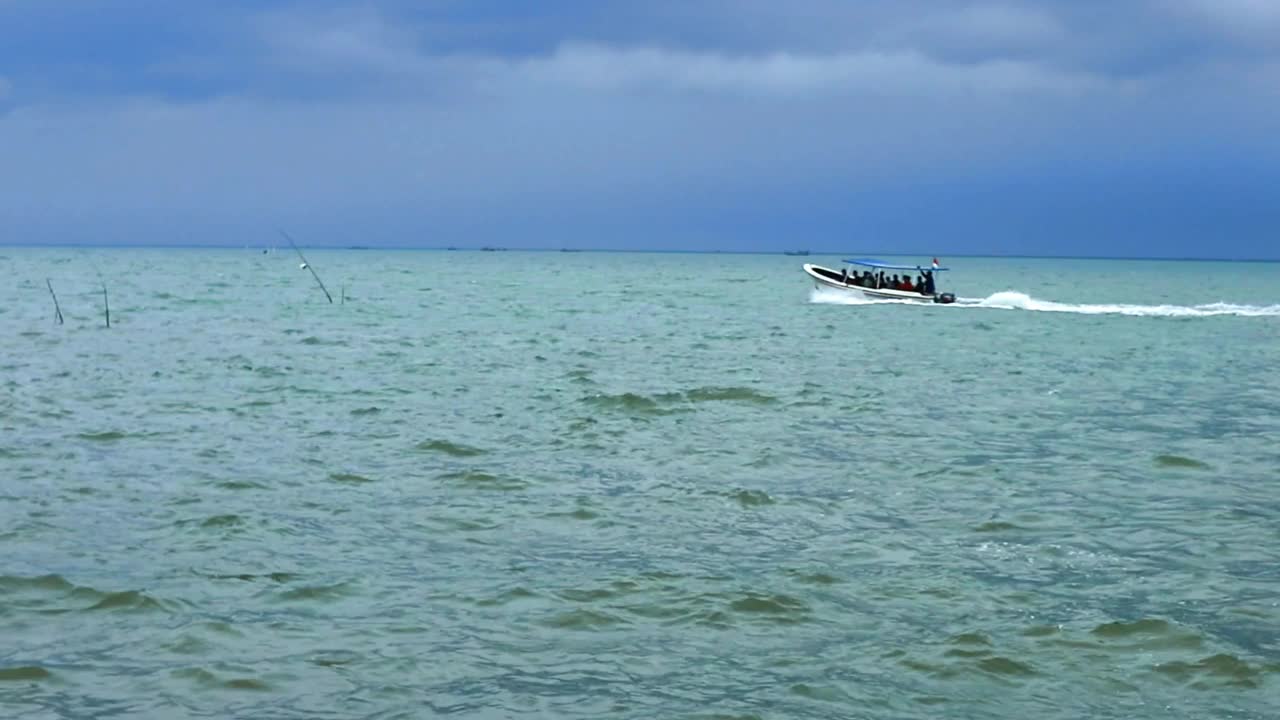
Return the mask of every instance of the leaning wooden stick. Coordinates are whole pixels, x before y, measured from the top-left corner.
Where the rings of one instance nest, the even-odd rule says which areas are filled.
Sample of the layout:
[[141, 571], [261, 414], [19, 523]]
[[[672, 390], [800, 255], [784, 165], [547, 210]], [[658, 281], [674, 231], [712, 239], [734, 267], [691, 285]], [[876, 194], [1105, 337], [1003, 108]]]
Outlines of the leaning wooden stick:
[[56, 317], [58, 324], [64, 324], [64, 319], [60, 310], [60, 306], [57, 299], [56, 294], [53, 289], [49, 278], [46, 278], [46, 283], [54, 302]]
[[106, 327], [110, 329], [110, 314], [108, 296], [107, 288], [104, 281], [101, 281], [104, 300], [104, 315]]
[[332, 297], [327, 290], [318, 275], [303, 255], [301, 251], [291, 237], [284, 230], [279, 230], [280, 234], [285, 237], [301, 259], [303, 267], [309, 270], [324, 293], [331, 304], [333, 303]]
[[107, 288], [104, 278], [96, 262], [90, 255], [88, 259], [91, 264], [96, 276], [97, 276], [101, 285], [104, 303], [104, 315], [105, 323], [107, 328], [111, 328], [110, 317], [110, 313]]

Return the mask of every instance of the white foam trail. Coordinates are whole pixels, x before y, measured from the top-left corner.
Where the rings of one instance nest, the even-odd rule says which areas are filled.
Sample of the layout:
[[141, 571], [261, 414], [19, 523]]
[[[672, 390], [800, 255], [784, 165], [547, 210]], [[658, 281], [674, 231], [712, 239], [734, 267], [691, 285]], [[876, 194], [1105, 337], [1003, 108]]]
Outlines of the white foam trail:
[[1062, 303], [1035, 299], [1024, 293], [1013, 291], [1003, 291], [982, 299], [963, 298], [958, 300], [957, 306], [1095, 315], [1108, 314], [1154, 317], [1201, 317], [1224, 316], [1261, 317], [1280, 317], [1280, 305], [1261, 306], [1218, 303], [1190, 306], [1168, 305], [1094, 304]]
[[[1154, 317], [1201, 317], [1224, 316], [1257, 317], [1280, 317], [1280, 304], [1263, 306], [1217, 303], [1189, 306], [1167, 305], [1097, 304], [1078, 304], [1039, 300], [1018, 291], [1002, 291], [985, 298], [959, 298], [954, 305], [928, 305], [932, 307], [1003, 309], [1095, 315], [1113, 314], [1118, 315]], [[809, 300], [814, 303], [851, 305], [918, 304], [909, 301], [887, 300], [875, 300], [829, 288], [813, 288]]]

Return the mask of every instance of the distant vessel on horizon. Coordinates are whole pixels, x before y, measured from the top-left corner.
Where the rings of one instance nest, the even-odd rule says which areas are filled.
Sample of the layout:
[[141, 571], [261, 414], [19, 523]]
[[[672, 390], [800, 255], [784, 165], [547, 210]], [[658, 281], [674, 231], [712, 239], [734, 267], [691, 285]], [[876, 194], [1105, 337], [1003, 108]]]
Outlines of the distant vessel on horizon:
[[811, 253], [807, 250], [794, 250], [792, 251], [785, 251], [784, 254], [788, 256], [807, 256]]

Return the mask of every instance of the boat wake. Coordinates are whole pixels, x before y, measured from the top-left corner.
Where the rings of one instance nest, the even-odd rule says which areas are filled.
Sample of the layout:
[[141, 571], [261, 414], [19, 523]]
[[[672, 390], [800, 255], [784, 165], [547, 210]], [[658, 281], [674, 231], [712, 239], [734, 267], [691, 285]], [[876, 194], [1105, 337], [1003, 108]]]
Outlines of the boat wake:
[[1099, 304], [1080, 304], [1056, 302], [1036, 299], [1024, 293], [1013, 291], [997, 292], [983, 299], [959, 298], [955, 306], [1096, 315], [1117, 315], [1159, 317], [1201, 317], [1224, 316], [1261, 317], [1280, 317], [1280, 305], [1265, 306], [1216, 303], [1191, 306], [1169, 305]]
[[[1154, 317], [1202, 317], [1225, 316], [1254, 317], [1280, 317], [1280, 304], [1266, 306], [1217, 303], [1189, 306], [1169, 305], [1101, 304], [1078, 304], [1040, 300], [1017, 291], [1002, 291], [983, 298], [959, 298], [953, 305], [930, 305], [930, 307], [998, 309], [1081, 314], [1086, 315], [1116, 315]], [[855, 305], [915, 304], [893, 300], [870, 300], [834, 290], [812, 289], [810, 300], [815, 303]]]

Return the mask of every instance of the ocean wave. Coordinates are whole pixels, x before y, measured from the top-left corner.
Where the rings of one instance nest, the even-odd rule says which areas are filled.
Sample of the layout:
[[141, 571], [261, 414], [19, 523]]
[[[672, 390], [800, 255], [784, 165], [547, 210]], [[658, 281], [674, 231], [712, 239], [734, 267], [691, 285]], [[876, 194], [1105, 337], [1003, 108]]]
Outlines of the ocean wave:
[[48, 614], [118, 610], [128, 612], [168, 611], [167, 603], [141, 590], [112, 591], [74, 584], [57, 574], [31, 577], [0, 575], [0, 595], [8, 595], [9, 607]]
[[473, 457], [485, 454], [484, 450], [467, 445], [446, 440], [425, 440], [414, 446], [418, 451], [435, 452], [455, 457]]
[[731, 386], [704, 386], [685, 391], [678, 391], [644, 395], [630, 392], [613, 395], [598, 393], [581, 398], [583, 402], [601, 409], [639, 416], [658, 416], [691, 411], [694, 404], [725, 402], [764, 406], [778, 403], [777, 398], [747, 387]]

